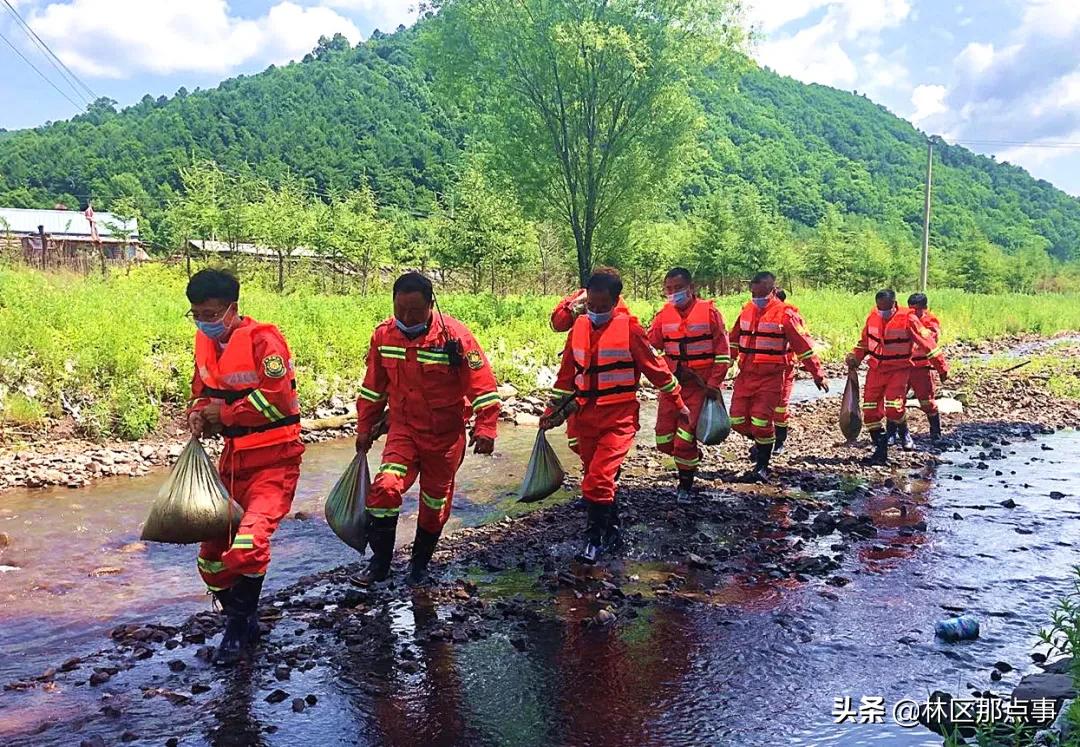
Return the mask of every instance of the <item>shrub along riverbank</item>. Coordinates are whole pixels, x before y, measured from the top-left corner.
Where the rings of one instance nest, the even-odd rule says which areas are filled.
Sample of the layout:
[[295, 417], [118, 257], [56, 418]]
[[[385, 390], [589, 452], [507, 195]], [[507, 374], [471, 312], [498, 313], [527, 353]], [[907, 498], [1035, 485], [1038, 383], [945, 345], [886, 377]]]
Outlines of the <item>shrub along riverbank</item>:
[[[5, 428], [20, 434], [43, 426], [49, 419], [72, 415], [82, 436], [137, 439], [155, 430], [164, 411], [185, 401], [191, 376], [193, 326], [183, 316], [188, 307], [183, 293], [186, 277], [182, 268], [156, 265], [138, 268], [106, 279], [44, 274], [31, 270], [0, 267], [0, 407]], [[300, 398], [306, 413], [337, 395], [351, 397], [363, 375], [364, 359], [373, 326], [392, 313], [388, 290], [364, 297], [295, 292], [282, 297], [255, 284], [245, 284], [241, 301], [242, 312], [281, 326], [289, 341], [297, 364]], [[489, 297], [460, 294], [440, 297], [443, 311], [468, 323], [487, 350], [499, 379], [527, 392], [547, 384], [565, 337], [549, 330], [548, 315], [557, 298], [540, 296]], [[930, 293], [932, 307], [944, 322], [944, 341], [988, 339], [1022, 333], [1051, 334], [1080, 329], [1080, 295], [978, 295], [945, 289]], [[838, 361], [855, 341], [872, 300], [872, 294], [809, 290], [792, 292], [789, 300], [799, 306], [825, 358]], [[646, 323], [663, 302], [658, 288], [655, 298], [629, 300], [633, 311]], [[717, 300], [729, 324], [745, 298], [727, 295]]]

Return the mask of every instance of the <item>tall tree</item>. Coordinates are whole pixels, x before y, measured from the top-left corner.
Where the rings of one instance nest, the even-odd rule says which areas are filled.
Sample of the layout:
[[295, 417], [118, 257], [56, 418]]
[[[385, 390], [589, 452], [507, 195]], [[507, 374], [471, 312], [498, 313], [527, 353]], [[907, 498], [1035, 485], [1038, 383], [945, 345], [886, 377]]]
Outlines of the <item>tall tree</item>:
[[480, 112], [474, 131], [487, 140], [493, 163], [515, 184], [524, 204], [542, 216], [559, 218], [567, 223], [576, 243], [579, 279], [583, 282], [591, 270], [597, 232], [623, 227], [649, 210], [684, 167], [684, 157], [702, 120], [691, 88], [717, 78], [717, 71], [734, 68], [743, 37], [737, 0], [430, 0], [423, 7], [438, 14], [428, 26], [427, 46], [441, 90], [466, 103], [465, 110]]

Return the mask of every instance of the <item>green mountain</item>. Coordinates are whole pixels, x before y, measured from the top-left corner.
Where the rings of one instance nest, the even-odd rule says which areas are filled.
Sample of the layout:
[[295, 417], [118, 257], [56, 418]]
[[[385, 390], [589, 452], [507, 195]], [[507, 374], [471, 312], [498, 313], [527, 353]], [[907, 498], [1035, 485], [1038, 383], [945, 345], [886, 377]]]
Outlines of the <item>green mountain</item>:
[[[102, 209], [119, 196], [134, 196], [153, 229], [164, 204], [179, 187], [178, 168], [196, 158], [211, 158], [226, 170], [250, 169], [271, 179], [289, 170], [306, 178], [323, 195], [368, 183], [382, 204], [424, 214], [447, 189], [466, 134], [459, 118], [437, 105], [414, 53], [415, 31], [400, 30], [351, 48], [342, 37], [324, 41], [303, 61], [231, 79], [213, 89], [144, 100], [119, 112], [110, 100], [100, 100], [80, 117], [0, 137], [0, 206], [50, 207], [57, 202], [83, 206], [91, 196]], [[761, 195], [771, 211], [786, 218], [793, 236], [809, 236], [838, 212], [904, 236], [913, 245], [921, 229], [926, 137], [909, 124], [864, 97], [821, 86], [803, 84], [757, 67], [743, 76], [737, 90], [701, 96], [708, 117], [703, 143], [707, 153], [686, 188], [682, 209], [693, 209], [699, 198], [740, 183]], [[990, 240], [1007, 254], [1036, 247], [1061, 261], [1080, 259], [1080, 201], [1020, 169], [943, 143], [936, 151], [934, 245], [947, 251], [977, 238]]]

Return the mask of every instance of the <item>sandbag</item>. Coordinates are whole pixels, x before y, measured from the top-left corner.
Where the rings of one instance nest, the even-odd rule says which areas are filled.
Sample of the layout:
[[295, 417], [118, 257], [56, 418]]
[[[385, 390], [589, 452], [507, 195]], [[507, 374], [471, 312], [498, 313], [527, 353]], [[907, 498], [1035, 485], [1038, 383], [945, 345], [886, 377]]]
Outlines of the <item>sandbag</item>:
[[558, 457], [546, 439], [546, 431], [540, 430], [535, 441], [523, 482], [519, 490], [519, 502], [528, 503], [540, 501], [556, 492], [563, 485], [565, 473]]
[[727, 438], [731, 430], [731, 422], [722, 394], [714, 400], [706, 399], [701, 410], [695, 432], [696, 440], [702, 444], [711, 446], [720, 444]]
[[187, 544], [213, 540], [228, 542], [239, 525], [244, 513], [240, 505], [231, 499], [214, 466], [197, 438], [193, 437], [181, 453], [176, 464], [152, 505], [141, 535], [141, 540], [178, 544]]
[[848, 380], [843, 393], [839, 418], [839, 423], [841, 431], [849, 443], [855, 442], [861, 433], [862, 427], [860, 388], [857, 372], [849, 371]]
[[358, 453], [338, 480], [326, 499], [324, 511], [327, 522], [336, 535], [346, 544], [361, 553], [365, 552], [366, 542], [365, 519], [364, 514], [367, 494], [370, 487], [370, 475], [366, 454]]

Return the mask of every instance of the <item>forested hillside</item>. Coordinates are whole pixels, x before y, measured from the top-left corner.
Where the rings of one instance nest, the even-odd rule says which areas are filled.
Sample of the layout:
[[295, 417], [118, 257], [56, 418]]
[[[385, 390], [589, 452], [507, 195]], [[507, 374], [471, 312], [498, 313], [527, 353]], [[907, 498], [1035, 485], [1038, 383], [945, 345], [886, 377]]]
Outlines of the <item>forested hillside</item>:
[[[163, 217], [184, 189], [181, 168], [210, 159], [225, 173], [244, 173], [274, 186], [288, 175], [299, 177], [310, 199], [326, 201], [349, 190], [370, 186], [382, 213], [421, 219], [442, 211], [461, 180], [473, 184], [461, 157], [468, 139], [462, 119], [437, 104], [416, 49], [416, 30], [400, 30], [352, 48], [342, 37], [323, 41], [304, 61], [225, 81], [215, 89], [144, 100], [120, 112], [106, 99], [72, 120], [0, 136], [0, 205], [20, 207], [84, 206], [91, 197], [101, 210], [124, 198], [143, 216], [144, 235], [163, 250], [182, 239]], [[864, 97], [816, 85], [806, 85], [751, 66], [734, 88], [699, 95], [706, 116], [701, 155], [680, 195], [636, 226], [625, 249], [609, 249], [600, 256], [647, 275], [653, 265], [682, 259], [714, 279], [736, 278], [765, 262], [791, 276], [849, 284], [910, 281], [916, 268], [926, 144], [924, 134]], [[935, 271], [954, 274], [957, 285], [980, 290], [1029, 290], [1080, 257], [1080, 201], [1014, 167], [944, 144], [936, 150], [934, 235]], [[532, 253], [551, 231], [518, 232]], [[412, 239], [398, 237], [382, 249], [393, 255]], [[509, 263], [538, 261], [527, 252], [512, 253]], [[443, 261], [458, 250], [452, 245], [440, 252]], [[488, 261], [473, 254], [463, 264]]]

